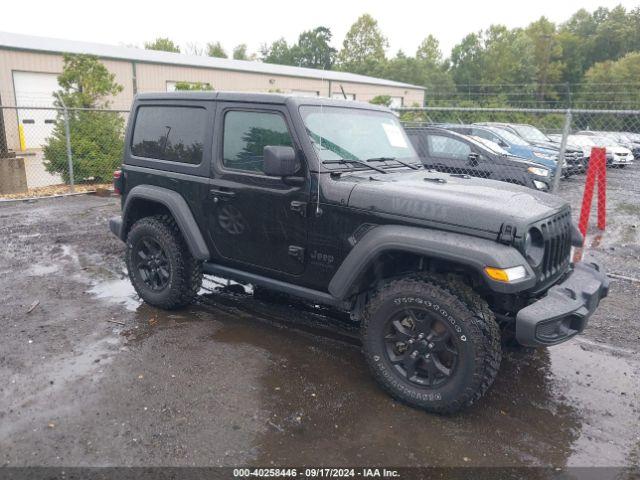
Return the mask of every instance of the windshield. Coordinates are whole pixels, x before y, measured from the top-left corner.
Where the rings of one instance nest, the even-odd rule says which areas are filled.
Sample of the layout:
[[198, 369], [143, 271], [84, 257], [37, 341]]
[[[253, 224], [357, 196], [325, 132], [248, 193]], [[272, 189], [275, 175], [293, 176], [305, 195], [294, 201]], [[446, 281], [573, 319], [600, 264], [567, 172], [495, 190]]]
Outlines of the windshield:
[[517, 131], [520, 136], [529, 141], [538, 142], [548, 142], [549, 138], [545, 134], [535, 127], [528, 125], [513, 125], [512, 127]]
[[496, 143], [490, 140], [481, 137], [475, 136], [471, 136], [469, 137], [482, 145], [494, 153], [502, 155], [509, 156], [510, 154]]
[[618, 147], [619, 145], [617, 142], [612, 139], [608, 137], [602, 136], [593, 136], [591, 137], [590, 137], [594, 143], [594, 145], [601, 146]]
[[640, 142], [640, 134], [631, 132], [625, 132], [625, 134], [631, 141], [636, 142]]
[[527, 141], [516, 135], [506, 130], [500, 128], [492, 127], [488, 127], [491, 131], [500, 136], [508, 143], [514, 145], [528, 146], [529, 144]]
[[568, 137], [568, 141], [577, 145], [582, 146], [594, 146], [595, 144], [591, 138], [587, 136], [581, 135], [571, 135]]
[[321, 161], [327, 161], [344, 159], [365, 161], [369, 159], [375, 159], [384, 158], [388, 159], [411, 160], [418, 164], [417, 156], [402, 127], [394, 115], [386, 112], [353, 108], [320, 106], [300, 106], [300, 112], [309, 135]]

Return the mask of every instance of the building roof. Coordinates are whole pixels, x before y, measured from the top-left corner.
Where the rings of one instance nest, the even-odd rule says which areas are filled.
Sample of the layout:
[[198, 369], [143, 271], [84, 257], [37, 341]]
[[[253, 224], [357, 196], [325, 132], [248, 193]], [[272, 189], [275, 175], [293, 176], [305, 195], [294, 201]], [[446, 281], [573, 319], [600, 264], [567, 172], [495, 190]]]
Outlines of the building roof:
[[149, 50], [139, 48], [119, 46], [34, 36], [4, 32], [0, 32], [0, 48], [51, 53], [74, 53], [91, 54], [104, 59], [114, 59], [159, 64], [163, 64], [226, 70], [282, 76], [289, 76], [366, 84], [424, 90], [424, 87], [383, 79], [339, 71], [330, 71], [308, 68], [264, 63], [256, 61], [249, 61], [201, 56], [195, 56], [177, 53]]

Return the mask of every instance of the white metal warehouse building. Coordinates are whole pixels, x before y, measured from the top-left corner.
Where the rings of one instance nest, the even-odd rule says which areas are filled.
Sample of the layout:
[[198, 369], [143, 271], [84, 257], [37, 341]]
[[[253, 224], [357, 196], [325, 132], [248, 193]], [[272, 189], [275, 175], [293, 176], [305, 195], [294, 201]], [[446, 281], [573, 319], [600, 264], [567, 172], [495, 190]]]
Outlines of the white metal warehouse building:
[[169, 91], [174, 89], [176, 82], [206, 82], [216, 90], [276, 92], [343, 98], [343, 90], [348, 98], [366, 102], [378, 95], [391, 96], [393, 106], [423, 105], [424, 99], [424, 87], [344, 72], [320, 70], [247, 61], [188, 55], [135, 48], [64, 40], [0, 32], [0, 105], [19, 107], [19, 109], [3, 109], [6, 138], [9, 149], [21, 151], [18, 124], [22, 125], [24, 150], [38, 150], [53, 127], [56, 112], [44, 110], [30, 110], [24, 107], [53, 107], [53, 92], [58, 91], [57, 75], [61, 73], [63, 65], [63, 53], [91, 54], [98, 57], [123, 87], [123, 91], [112, 100], [110, 108], [127, 110], [135, 93]]

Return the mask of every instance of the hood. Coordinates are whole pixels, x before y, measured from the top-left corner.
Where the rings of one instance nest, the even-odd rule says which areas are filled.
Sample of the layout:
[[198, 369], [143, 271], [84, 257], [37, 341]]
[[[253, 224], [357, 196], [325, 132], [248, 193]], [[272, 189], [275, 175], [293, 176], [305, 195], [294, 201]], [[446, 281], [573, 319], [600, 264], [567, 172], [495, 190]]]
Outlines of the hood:
[[616, 155], [623, 156], [631, 155], [632, 151], [629, 149], [625, 147], [617, 146], [619, 147], [606, 147], [606, 151], [609, 152], [609, 151]]
[[426, 171], [405, 172], [370, 176], [368, 181], [358, 181], [349, 198], [349, 207], [403, 217], [407, 220], [413, 219], [418, 223], [454, 231], [461, 231], [494, 239], [505, 223], [515, 226], [519, 232], [529, 224], [557, 213], [561, 209], [568, 208], [568, 204], [559, 197], [508, 183], [465, 176], [451, 175], [425, 170]]
[[[544, 142], [537, 141], [535, 142], [529, 142], [533, 145], [537, 147], [552, 150], [557, 153], [560, 149], [561, 144], [552, 141]], [[568, 153], [581, 153], [581, 148], [574, 145], [570, 143], [567, 143], [565, 151]]]

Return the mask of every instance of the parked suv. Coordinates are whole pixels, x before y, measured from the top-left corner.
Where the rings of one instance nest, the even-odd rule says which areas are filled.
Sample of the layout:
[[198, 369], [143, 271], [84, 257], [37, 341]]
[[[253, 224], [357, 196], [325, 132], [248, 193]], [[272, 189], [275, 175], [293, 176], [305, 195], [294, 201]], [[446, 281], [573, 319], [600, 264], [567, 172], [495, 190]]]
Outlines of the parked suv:
[[572, 221], [568, 203], [557, 197], [517, 185], [425, 170], [393, 112], [383, 107], [347, 101], [277, 95], [214, 92], [144, 94], [135, 98], [126, 132], [123, 164], [114, 186], [122, 194], [122, 216], [110, 220], [111, 231], [126, 243], [126, 263], [132, 284], [144, 302], [172, 310], [191, 303], [199, 290], [205, 272], [347, 311], [360, 326], [364, 356], [377, 382], [396, 399], [433, 412], [451, 412], [474, 403], [487, 391], [497, 374], [501, 359], [501, 331], [515, 330], [515, 337], [522, 345], [543, 346], [558, 344], [581, 332], [608, 289], [608, 280], [595, 264], [571, 264], [570, 248], [583, 242]]
[[468, 175], [522, 185], [545, 191], [549, 190], [551, 181], [550, 170], [537, 164], [512, 155], [493, 142], [479, 137], [470, 137], [438, 127], [405, 127], [405, 131], [422, 162], [426, 168], [448, 173]]
[[[555, 141], [550, 137], [535, 126], [528, 124], [489, 122], [482, 123], [476, 125], [492, 126], [506, 130], [520, 137], [535, 146], [543, 148], [555, 150], [559, 153], [560, 143]], [[586, 162], [581, 148], [570, 142], [566, 145], [565, 152], [565, 161], [567, 172], [570, 174], [584, 173], [586, 169]]]

